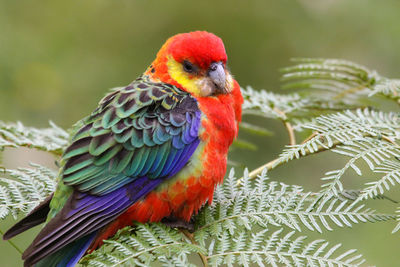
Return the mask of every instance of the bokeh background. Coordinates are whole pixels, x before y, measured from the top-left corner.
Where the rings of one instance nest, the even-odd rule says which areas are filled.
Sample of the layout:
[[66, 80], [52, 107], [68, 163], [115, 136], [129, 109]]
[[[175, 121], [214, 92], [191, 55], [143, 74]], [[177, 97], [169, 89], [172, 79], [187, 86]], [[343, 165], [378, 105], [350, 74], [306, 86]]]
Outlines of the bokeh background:
[[[310, 0], [288, 1], [248, 0], [194, 1], [172, 0], [167, 1], [141, 0], [31, 1], [20, 0], [16, 1], [0, 0], [0, 121], [21, 121], [29, 126], [46, 127], [50, 119], [63, 128], [67, 128], [93, 110], [99, 100], [109, 88], [128, 84], [146, 69], [165, 40], [173, 34], [195, 30], [208, 30], [220, 36], [224, 41], [228, 54], [231, 71], [242, 86], [250, 85], [255, 88], [280, 92], [279, 68], [289, 65], [291, 57], [328, 57], [349, 59], [368, 66], [389, 77], [400, 77], [400, 1], [394, 0], [379, 1], [367, 0]], [[389, 233], [395, 223], [357, 224], [353, 229], [345, 228], [323, 235], [308, 232], [310, 239], [327, 238], [334, 243], [343, 243], [347, 249], [358, 248], [370, 264], [380, 266], [398, 266], [400, 262], [400, 237]], [[253, 141], [259, 148], [255, 151], [235, 148], [232, 152], [231, 159], [253, 169], [277, 156], [288, 139], [279, 122], [250, 118], [245, 118], [265, 127], [276, 133], [270, 137], [260, 137], [242, 134], [243, 138]], [[292, 162], [288, 168], [271, 173], [271, 178], [290, 184], [300, 184], [310, 190], [318, 190], [324, 172], [340, 167], [344, 163], [328, 155]], [[54, 158], [44, 153], [21, 150], [7, 150], [3, 158], [3, 165], [10, 167], [27, 166], [31, 161], [54, 167]], [[18, 253], [6, 242], [0, 242], [0, 266], [21, 266]], [[15, 239], [20, 247], [25, 248], [33, 238], [34, 230]], [[11, 219], [0, 224], [0, 230], [5, 231], [12, 223]], [[364, 183], [358, 177], [358, 188]]]

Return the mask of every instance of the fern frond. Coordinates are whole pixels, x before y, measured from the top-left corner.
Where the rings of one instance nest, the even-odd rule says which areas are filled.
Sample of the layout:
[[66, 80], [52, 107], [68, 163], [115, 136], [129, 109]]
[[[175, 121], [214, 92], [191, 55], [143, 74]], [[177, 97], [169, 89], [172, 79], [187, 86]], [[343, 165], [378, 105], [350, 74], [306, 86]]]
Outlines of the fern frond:
[[[310, 100], [302, 98], [297, 94], [293, 94], [281, 95], [270, 92], [264, 90], [258, 91], [249, 86], [245, 89], [242, 88], [242, 94], [244, 98], [244, 102], [242, 107], [245, 114], [254, 114], [259, 115], [270, 118], [275, 118], [286, 119], [285, 115], [296, 110], [303, 110], [306, 106], [310, 105]], [[278, 112], [277, 110], [282, 111]]]
[[0, 177], [0, 218], [2, 219], [11, 214], [15, 219], [18, 213], [26, 214], [36, 206], [50, 194], [55, 190], [56, 180], [56, 173], [48, 168], [38, 165], [32, 163], [32, 168], [20, 168], [15, 170], [5, 169], [4, 174], [9, 177]]
[[381, 94], [390, 97], [390, 98], [399, 99], [400, 95], [400, 80], [398, 79], [389, 79], [382, 77], [382, 78], [378, 80], [372, 90], [369, 94], [369, 96], [372, 96], [376, 94]]
[[322, 180], [329, 182], [321, 186], [325, 189], [321, 190], [323, 194], [332, 194], [336, 195], [344, 189], [340, 179], [348, 169], [353, 169], [357, 175], [362, 176], [362, 171], [357, 165], [357, 161], [362, 160], [366, 163], [373, 172], [376, 167], [385, 161], [387, 161], [392, 157], [396, 157], [400, 156], [400, 151], [397, 147], [390, 143], [382, 140], [366, 137], [360, 140], [348, 141], [334, 149], [332, 149], [333, 152], [350, 157], [350, 158], [343, 168], [336, 170], [327, 172]]
[[242, 93], [244, 98], [243, 109], [243, 114], [257, 115], [269, 118], [284, 120], [286, 120], [296, 115], [303, 114], [311, 110], [321, 110], [325, 109], [329, 110], [344, 109], [346, 106], [324, 102], [314, 98], [305, 98], [298, 94], [278, 94], [261, 90], [257, 91], [249, 86], [245, 89], [242, 88]]
[[161, 224], [153, 224], [138, 224], [133, 228], [125, 228], [118, 232], [116, 236], [110, 240], [106, 240], [104, 245], [92, 254], [88, 255], [81, 260], [81, 264], [91, 266], [149, 266], [156, 263], [161, 263], [165, 266], [195, 266], [189, 263], [187, 255], [191, 253], [205, 253], [205, 250], [199, 246], [191, 243], [179, 232]]
[[[319, 117], [315, 118], [315, 122], [304, 126], [304, 128], [320, 132], [322, 133], [334, 131], [331, 135], [335, 138], [341, 141], [348, 140], [347, 135], [356, 135], [360, 136], [360, 132], [375, 136], [379, 134], [398, 139], [400, 136], [399, 132], [400, 128], [400, 117], [398, 113], [377, 111], [366, 108], [364, 109], [358, 109], [354, 111], [349, 111], [349, 110], [328, 115], [323, 115]], [[343, 136], [347, 139], [342, 139], [341, 136]]]
[[398, 223], [397, 224], [393, 230], [392, 233], [394, 233], [400, 230], [400, 207], [398, 207], [396, 212], [397, 214], [397, 219], [396, 219]]
[[379, 180], [372, 182], [366, 183], [367, 187], [362, 190], [359, 196], [360, 199], [372, 198], [382, 194], [387, 190], [390, 190], [390, 187], [395, 185], [400, 184], [400, 162], [397, 160], [386, 160], [377, 166], [373, 171], [376, 173], [380, 173], [384, 174]]
[[50, 152], [57, 154], [61, 154], [68, 141], [69, 135], [67, 132], [57, 126], [52, 122], [50, 122], [50, 127], [48, 128], [39, 129], [31, 127], [24, 126], [21, 122], [13, 123], [5, 123], [0, 121], [0, 150], [6, 147], [27, 147]]
[[294, 66], [282, 69], [283, 74], [282, 81], [286, 82], [283, 88], [310, 89], [323, 90], [324, 94], [318, 95], [326, 100], [330, 99], [330, 102], [334, 100], [341, 100], [346, 103], [354, 103], [354, 100], [361, 96], [366, 96], [371, 92], [370, 88], [375, 82], [379, 76], [375, 71], [372, 71], [360, 65], [345, 60], [329, 59], [320, 59], [300, 59], [294, 60], [300, 64]]
[[252, 264], [260, 266], [359, 266], [365, 262], [361, 255], [355, 254], [356, 250], [351, 250], [339, 253], [337, 251], [341, 245], [339, 244], [329, 248], [329, 243], [323, 240], [316, 240], [308, 244], [304, 244], [305, 236], [293, 237], [295, 233], [294, 231], [284, 234], [282, 229], [281, 229], [270, 234], [265, 230], [254, 233], [243, 231], [238, 232], [237, 235], [231, 238], [225, 238], [232, 244], [234, 249], [220, 249], [213, 244], [210, 245], [208, 258], [210, 266], [219, 266], [223, 264], [230, 266], [236, 264], [239, 266], [251, 266]]
[[[229, 266], [237, 265], [242, 266], [249, 266], [253, 264], [260, 266], [270, 265], [275, 266], [303, 266], [307, 265], [314, 266], [358, 266], [365, 262], [361, 254], [355, 254], [356, 250], [351, 250], [339, 252], [340, 244], [328, 248], [329, 243], [323, 240], [316, 240], [307, 244], [303, 243], [307, 236], [300, 236], [293, 238], [295, 231], [283, 234], [283, 228], [270, 234], [264, 230], [251, 234], [251, 232], [242, 230], [235, 233], [234, 237], [226, 233], [222, 236], [216, 237], [215, 241], [211, 241], [206, 251], [201, 247], [186, 242], [183, 236], [165, 226], [157, 224], [147, 225], [139, 224], [134, 231], [122, 230], [111, 240], [106, 241], [102, 248], [83, 258], [80, 263], [85, 266], [156, 266], [160, 263], [164, 266], [196, 266], [193, 261], [193, 257], [187, 257], [192, 253], [204, 253], [209, 266], [219, 266], [225, 264]], [[154, 244], [147, 243], [142, 232], [155, 231], [162, 228], [164, 232], [169, 232], [166, 239], [160, 239]], [[173, 235], [173, 240], [168, 239]]]
[[384, 136], [394, 141], [400, 139], [400, 118], [398, 114], [393, 112], [384, 112], [367, 109], [359, 109], [354, 112], [350, 111], [341, 112], [327, 115], [322, 115], [314, 119], [308, 123], [304, 123], [296, 128], [298, 131], [300, 126], [303, 129], [311, 130], [315, 133], [313, 137], [301, 144], [289, 147], [283, 151], [275, 165], [275, 166], [301, 156], [317, 152], [321, 150], [331, 149], [337, 145], [356, 140], [362, 140], [368, 137], [373, 137], [379, 139]]
[[344, 199], [339, 199], [331, 195], [322, 199], [318, 198], [315, 194], [304, 192], [302, 188], [298, 186], [289, 186], [281, 183], [279, 184], [273, 181], [269, 181], [265, 173], [259, 176], [254, 183], [249, 179], [246, 172], [243, 180], [238, 189], [232, 192], [235, 185], [234, 173], [231, 171], [230, 175], [226, 179], [224, 185], [216, 190], [214, 204], [200, 213], [196, 220], [199, 226], [196, 232], [197, 241], [201, 244], [205, 244], [205, 239], [207, 235], [204, 231], [214, 236], [221, 234], [221, 231], [227, 231], [232, 234], [239, 227], [250, 229], [254, 225], [267, 228], [271, 225], [280, 227], [285, 226], [298, 231], [305, 229], [322, 232], [324, 228], [328, 230], [332, 230], [330, 223], [340, 227], [353, 225], [349, 222], [356, 223], [370, 221], [390, 220], [394, 218], [392, 215], [378, 214], [374, 210], [364, 209], [363, 205]]
[[[369, 198], [363, 196], [363, 193], [365, 189], [345, 189], [342, 191], [338, 192], [338, 195], [334, 197], [336, 197], [340, 200], [360, 201]], [[379, 200], [387, 200], [393, 203], [398, 203], [398, 201], [387, 196], [383, 194], [375, 194], [377, 195], [369, 196], [370, 199]]]
[[[285, 83], [283, 88], [308, 89], [314, 89], [314, 95], [318, 95], [320, 99], [324, 99], [329, 102], [342, 101], [347, 104], [361, 103], [357, 100], [361, 97], [370, 97], [376, 94], [380, 94], [396, 100], [400, 100], [400, 81], [397, 79], [389, 79], [380, 75], [375, 71], [358, 64], [344, 60], [316, 58], [302, 58], [293, 60], [299, 64], [282, 69], [283, 74], [282, 79]], [[317, 94], [321, 89], [324, 93]]]

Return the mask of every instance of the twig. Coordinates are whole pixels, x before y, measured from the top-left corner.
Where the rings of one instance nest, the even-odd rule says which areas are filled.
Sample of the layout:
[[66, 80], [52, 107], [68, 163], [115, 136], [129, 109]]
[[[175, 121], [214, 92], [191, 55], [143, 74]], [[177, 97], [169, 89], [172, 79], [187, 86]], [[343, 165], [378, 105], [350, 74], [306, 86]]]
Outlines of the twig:
[[282, 111], [276, 108], [272, 109], [279, 114], [281, 115], [281, 121], [283, 122], [286, 129], [288, 133], [289, 137], [289, 145], [296, 145], [296, 142], [294, 130], [292, 126], [288, 120], [286, 118], [286, 114]]
[[285, 121], [287, 122], [284, 122], [284, 124], [288, 132], [289, 136], [289, 145], [296, 145], [296, 140], [293, 127], [292, 126], [289, 122]]
[[312, 134], [301, 142], [301, 144], [303, 144], [307, 142], [313, 138], [318, 135], [318, 132], [313, 132]]
[[[277, 166], [281, 164], [275, 165], [278, 162], [279, 158], [277, 158], [265, 164], [254, 170], [249, 173], [249, 177], [252, 178], [254, 178], [258, 176], [265, 168], [268, 171]], [[238, 181], [239, 184], [240, 182], [243, 178], [240, 178]]]
[[[258, 175], [265, 169], [267, 169], [267, 171], [271, 170], [278, 166], [282, 164], [283, 162], [276, 163], [279, 161], [279, 158], [277, 158], [269, 162], [250, 172], [249, 175], [250, 178], [254, 178]], [[301, 144], [303, 144], [310, 140], [316, 136], [317, 136], [318, 132], [315, 132], [301, 142]], [[321, 151], [319, 150], [313, 153], [324, 151], [321, 149]], [[309, 154], [304, 155], [305, 156]], [[243, 178], [239, 179], [240, 180]], [[322, 146], [321, 148], [323, 148]], [[295, 141], [294, 142], [295, 144]]]
[[[286, 118], [286, 114], [282, 111], [274, 107], [274, 111], [281, 115], [282, 117], [281, 119], [284, 124], [289, 136], [289, 145], [296, 145], [296, 141], [293, 127], [292, 126], [285, 118]], [[250, 178], [254, 178], [259, 174], [265, 169], [270, 170], [278, 165], [276, 165], [276, 164], [279, 159], [277, 158], [250, 172], [249, 175]], [[240, 184], [240, 183], [243, 178], [243, 177], [238, 180], [238, 184]]]
[[[279, 158], [277, 158], [265, 164], [250, 172], [249, 175], [250, 178], [254, 178], [258, 176], [265, 168], [267, 171], [271, 170], [280, 165], [284, 163], [282, 161], [278, 163], [279, 159]], [[303, 144], [310, 140], [316, 136], [317, 136], [318, 132], [315, 132], [301, 142], [301, 144]], [[238, 180], [238, 184], [240, 184], [240, 183], [243, 178], [243, 177]], [[316, 151], [313, 153], [321, 152], [319, 151], [320, 150]], [[321, 151], [323, 151], [322, 148]], [[307, 152], [309, 152], [308, 149]], [[304, 155], [305, 156], [308, 154]]]
[[[265, 169], [267, 169], [267, 171], [274, 169], [279, 166], [286, 162], [281, 160], [280, 158], [277, 158], [273, 160], [250, 172], [249, 175], [250, 178], [254, 178], [258, 176]], [[308, 148], [304, 149], [305, 153], [304, 154], [300, 154], [299, 157], [303, 157], [307, 156], [311, 154], [315, 154], [321, 152], [331, 149], [335, 148], [338, 144], [339, 145], [343, 143], [339, 141], [334, 141], [336, 142], [333, 142], [332, 146], [328, 148], [324, 146], [319, 145], [317, 150], [311, 152]], [[304, 140], [301, 144], [303, 144], [318, 135], [317, 131], [311, 135]], [[237, 183], [240, 184], [243, 179], [243, 177], [239, 179]]]
[[[183, 233], [191, 242], [192, 244], [197, 245], [199, 245], [198, 244], [194, 238], [193, 234], [188, 231], [189, 230], [183, 229], [179, 229], [179, 231]], [[198, 253], [198, 254], [200, 257], [204, 266], [205, 267], [209, 267], [207, 257], [203, 254], [199, 252]]]
[[368, 83], [366, 84], [361, 84], [357, 86], [353, 87], [352, 87], [341, 92], [334, 97], [334, 99], [341, 99], [345, 97], [346, 95], [354, 93], [358, 91], [360, 91], [366, 88], [368, 88], [369, 84]]
[[382, 137], [381, 135], [382, 140], [384, 140], [394, 145], [395, 146], [397, 147], [395, 148], [400, 148], [400, 146], [394, 141], [388, 137], [383, 135]]

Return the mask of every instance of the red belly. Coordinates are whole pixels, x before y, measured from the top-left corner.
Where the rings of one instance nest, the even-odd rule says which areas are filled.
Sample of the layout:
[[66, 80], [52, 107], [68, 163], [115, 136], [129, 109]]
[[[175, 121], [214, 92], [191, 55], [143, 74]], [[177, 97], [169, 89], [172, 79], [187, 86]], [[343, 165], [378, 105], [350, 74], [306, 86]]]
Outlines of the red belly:
[[186, 179], [176, 179], [176, 182], [171, 183], [167, 186], [160, 185], [161, 190], [157, 189], [149, 193], [144, 199], [137, 202], [129, 208], [126, 212], [121, 215], [114, 221], [100, 231], [95, 241], [89, 248], [89, 253], [101, 245], [103, 241], [116, 233], [120, 229], [126, 226], [132, 225], [135, 221], [143, 223], [152, 222], [159, 222], [165, 217], [172, 215], [188, 222], [194, 213], [195, 215], [203, 205], [207, 202], [211, 204], [213, 197], [214, 190], [216, 185], [222, 182], [226, 169], [226, 156], [223, 157], [214, 151], [208, 152], [210, 147], [208, 145], [204, 151], [207, 156], [207, 160], [203, 161], [203, 170], [200, 177], [192, 176]]
[[[89, 249], [89, 253], [101, 245], [103, 241], [113, 235], [120, 229], [126, 226], [132, 225], [135, 221], [143, 223], [152, 222], [159, 222], [165, 217], [172, 215], [177, 218], [189, 221], [193, 214], [196, 214], [203, 205], [207, 202], [211, 204], [213, 197], [214, 190], [216, 185], [222, 182], [226, 171], [226, 159], [229, 146], [234, 138], [225, 136], [214, 139], [209, 136], [210, 132], [216, 133], [216, 131], [204, 131], [201, 136], [201, 140], [210, 140], [205, 146], [203, 151], [197, 155], [197, 161], [192, 159], [192, 164], [184, 168], [192, 168], [198, 171], [179, 172], [177, 176], [170, 181], [166, 181], [153, 191], [141, 200], [132, 205], [129, 209], [106, 227], [102, 229]], [[201, 165], [200, 170], [196, 167], [194, 162]], [[206, 129], [208, 123], [203, 123]], [[186, 178], [183, 173], [188, 173]], [[218, 142], [216, 140], [223, 140]]]
[[100, 231], [96, 240], [89, 248], [89, 253], [101, 245], [102, 245], [103, 241], [116, 233], [120, 229], [127, 226], [132, 225], [135, 221], [143, 223], [152, 222], [159, 222], [165, 217], [172, 215], [185, 221], [189, 221], [192, 215], [197, 213], [202, 206], [208, 201], [208, 203], [212, 203], [214, 189], [217, 181], [203, 177], [197, 178], [191, 177], [184, 182], [178, 181], [165, 190], [160, 192], [154, 191], [148, 194], [143, 200], [139, 201], [130, 207], [126, 212], [119, 216], [116, 220]]

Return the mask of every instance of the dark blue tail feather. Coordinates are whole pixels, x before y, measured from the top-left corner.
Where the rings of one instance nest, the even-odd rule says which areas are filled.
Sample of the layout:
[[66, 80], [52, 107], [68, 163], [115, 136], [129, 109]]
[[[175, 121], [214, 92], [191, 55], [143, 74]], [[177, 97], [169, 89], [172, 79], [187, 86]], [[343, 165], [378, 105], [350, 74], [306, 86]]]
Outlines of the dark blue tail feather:
[[76, 265], [81, 258], [85, 253], [93, 241], [96, 235], [97, 231], [89, 235], [83, 237], [77, 240], [66, 246], [60, 250], [46, 257], [35, 264], [35, 267], [72, 267]]

